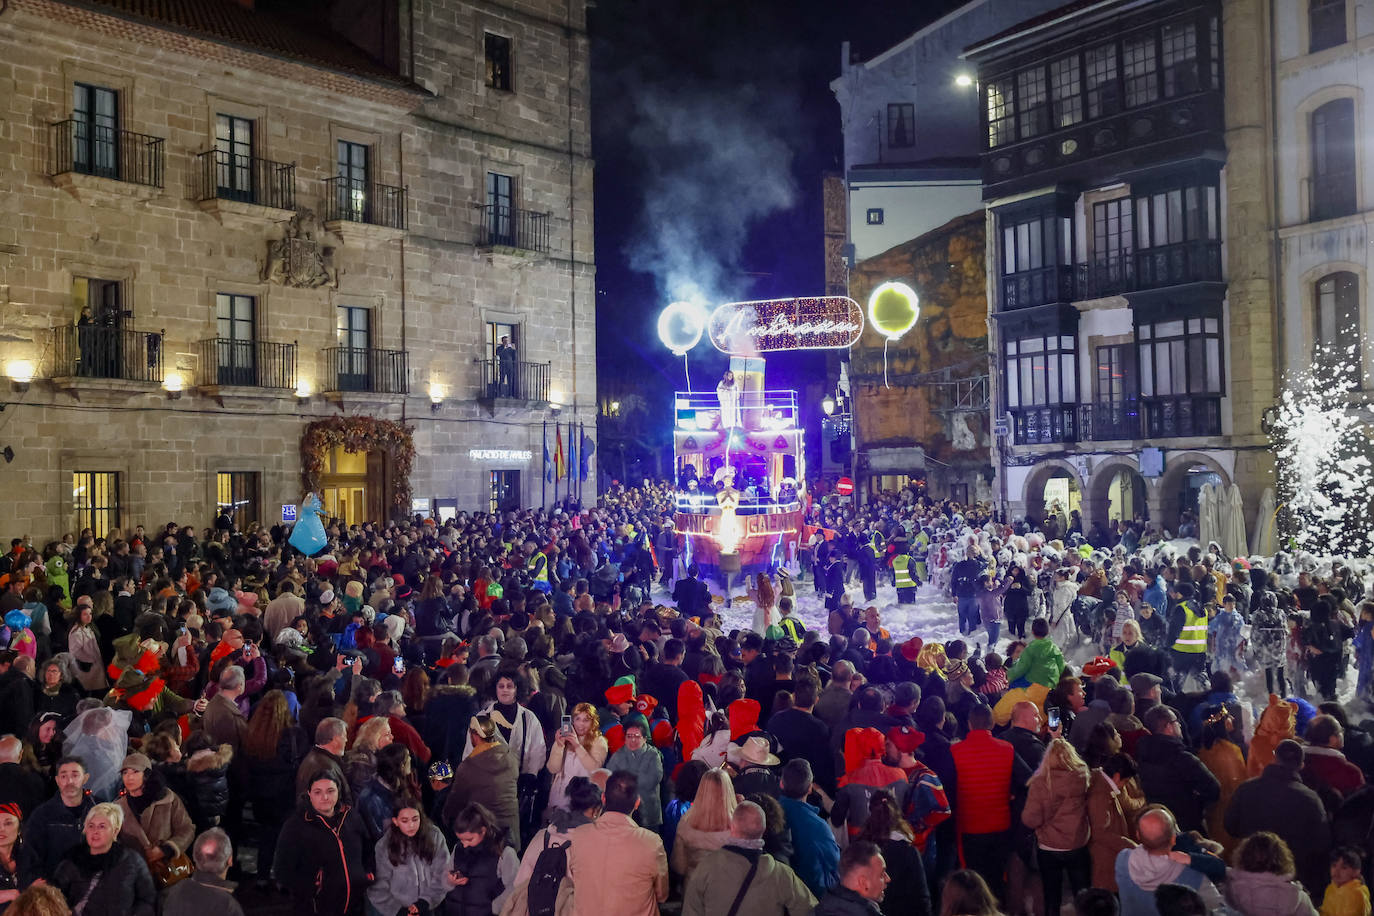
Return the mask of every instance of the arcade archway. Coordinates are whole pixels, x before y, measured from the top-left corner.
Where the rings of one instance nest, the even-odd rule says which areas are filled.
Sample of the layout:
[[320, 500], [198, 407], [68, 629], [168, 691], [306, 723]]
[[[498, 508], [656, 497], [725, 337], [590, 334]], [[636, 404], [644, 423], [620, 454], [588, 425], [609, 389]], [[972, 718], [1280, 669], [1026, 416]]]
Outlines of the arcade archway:
[[1077, 473], [1068, 463], [1055, 460], [1038, 465], [1027, 479], [1024, 501], [1028, 518], [1037, 525], [1042, 525], [1047, 517], [1053, 515], [1057, 521], [1059, 535], [1065, 534], [1072, 512], [1082, 510], [1083, 487]]

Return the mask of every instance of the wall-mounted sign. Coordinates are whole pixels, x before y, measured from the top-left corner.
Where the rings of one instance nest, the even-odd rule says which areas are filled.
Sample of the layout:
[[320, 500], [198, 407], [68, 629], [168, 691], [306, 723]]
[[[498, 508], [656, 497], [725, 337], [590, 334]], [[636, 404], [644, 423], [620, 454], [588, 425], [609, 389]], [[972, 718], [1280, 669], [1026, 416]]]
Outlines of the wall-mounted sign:
[[293, 523], [297, 521], [297, 506], [294, 504], [282, 504], [281, 510], [282, 523]]
[[469, 460], [478, 461], [517, 462], [529, 462], [534, 454], [530, 450], [512, 449], [485, 449], [473, 448], [468, 451]]
[[711, 315], [708, 325], [709, 338], [719, 351], [732, 355], [745, 356], [766, 352], [814, 349], [847, 349], [857, 342], [864, 326], [864, 314], [859, 305], [849, 297], [833, 296], [728, 303], [718, 306]]

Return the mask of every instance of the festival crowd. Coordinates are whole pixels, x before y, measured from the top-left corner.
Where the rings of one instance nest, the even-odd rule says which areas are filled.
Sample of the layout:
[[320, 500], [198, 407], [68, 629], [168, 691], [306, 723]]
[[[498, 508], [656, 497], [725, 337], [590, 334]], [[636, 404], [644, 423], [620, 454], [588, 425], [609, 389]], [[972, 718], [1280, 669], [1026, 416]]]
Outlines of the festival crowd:
[[[1374, 661], [1374, 602], [1357, 566], [1304, 556], [1226, 557], [1215, 544], [1180, 548], [1139, 521], [1083, 532], [1076, 516], [1005, 524], [986, 507], [931, 501], [909, 489], [860, 506], [834, 497], [813, 502], [797, 555], [746, 583], [753, 625], [739, 630], [672, 533], [673, 484], [611, 488], [597, 505], [326, 528], [324, 547], [309, 557], [292, 548], [286, 527], [237, 529], [228, 514], [204, 531], [172, 524], [36, 545], [16, 536], [0, 567], [0, 910], [8, 916], [229, 916], [269, 905], [308, 915], [653, 916], [664, 906], [688, 916], [926, 916], [1188, 914], [1367, 916], [1374, 835], [1374, 723], [1362, 720]], [[949, 600], [962, 638], [940, 641], [888, 630], [909, 605]], [[802, 620], [804, 602], [823, 602], [822, 630]]]

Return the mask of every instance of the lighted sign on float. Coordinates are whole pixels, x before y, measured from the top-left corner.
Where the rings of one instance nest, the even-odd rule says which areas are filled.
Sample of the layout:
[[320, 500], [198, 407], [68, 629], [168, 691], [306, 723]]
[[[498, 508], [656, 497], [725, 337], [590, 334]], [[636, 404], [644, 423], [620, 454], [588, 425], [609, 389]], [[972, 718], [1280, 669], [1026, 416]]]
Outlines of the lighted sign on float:
[[706, 327], [712, 343], [722, 353], [743, 356], [771, 352], [816, 349], [847, 349], [856, 343], [864, 328], [864, 315], [858, 304], [848, 297], [832, 296], [723, 303], [714, 310]]

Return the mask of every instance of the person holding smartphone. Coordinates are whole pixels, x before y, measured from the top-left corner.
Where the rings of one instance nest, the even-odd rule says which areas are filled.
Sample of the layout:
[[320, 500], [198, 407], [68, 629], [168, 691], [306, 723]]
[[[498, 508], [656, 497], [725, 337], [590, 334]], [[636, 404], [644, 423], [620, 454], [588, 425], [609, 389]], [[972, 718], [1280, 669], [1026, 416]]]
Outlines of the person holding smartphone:
[[588, 703], [581, 703], [574, 707], [571, 715], [565, 715], [561, 726], [554, 739], [546, 768], [554, 776], [549, 798], [548, 811], [566, 807], [568, 785], [572, 779], [579, 776], [588, 777], [603, 765], [608, 755], [608, 744], [599, 727], [599, 719], [594, 707]]

